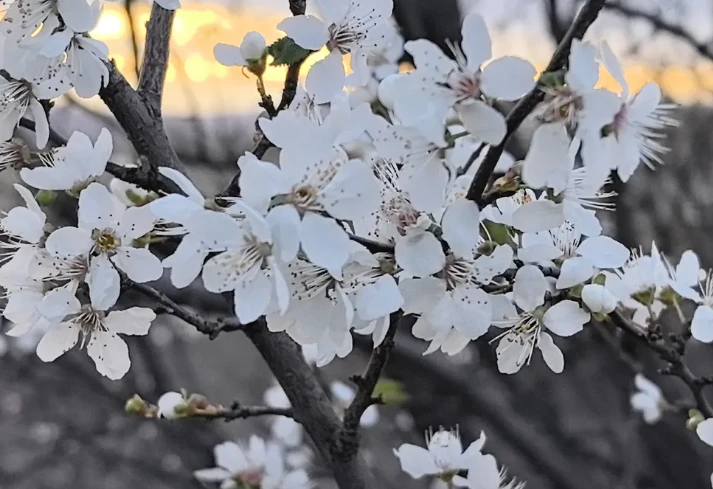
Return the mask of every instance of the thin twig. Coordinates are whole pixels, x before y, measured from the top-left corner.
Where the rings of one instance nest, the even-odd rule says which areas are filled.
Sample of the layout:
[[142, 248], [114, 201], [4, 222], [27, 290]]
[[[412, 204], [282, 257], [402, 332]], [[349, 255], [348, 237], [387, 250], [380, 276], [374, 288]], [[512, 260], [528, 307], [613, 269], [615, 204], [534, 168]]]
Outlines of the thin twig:
[[[544, 98], [544, 92], [540, 90], [538, 85], [519, 101], [506, 118], [507, 130], [505, 137], [499, 145], [490, 147], [483, 161], [479, 167], [467, 193], [467, 198], [478, 203], [482, 208], [482, 196], [493, 172], [509, 138], [513, 135], [525, 119]], [[604, 6], [606, 0], [588, 0], [579, 13], [555, 51], [548, 65], [543, 74], [557, 71], [563, 68], [567, 61], [573, 39], [581, 39], [594, 21]], [[470, 158], [475, 160], [477, 156]]]
[[272, 415], [293, 418], [294, 414], [292, 408], [279, 408], [267, 406], [243, 406], [234, 402], [230, 408], [224, 408], [217, 411], [209, 411], [192, 413], [191, 417], [195, 417], [207, 419], [222, 419], [227, 422], [239, 419], [246, 419], [252, 417], [267, 416]]

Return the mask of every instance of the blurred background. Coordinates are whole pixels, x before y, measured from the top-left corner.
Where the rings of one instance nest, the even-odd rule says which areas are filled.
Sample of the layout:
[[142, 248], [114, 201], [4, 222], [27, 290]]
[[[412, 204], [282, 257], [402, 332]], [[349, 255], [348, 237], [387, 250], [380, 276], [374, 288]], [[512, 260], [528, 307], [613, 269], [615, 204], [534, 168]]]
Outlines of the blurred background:
[[[421, 357], [425, 344], [401, 334], [387, 372], [406, 392], [403, 404], [382, 407], [379, 425], [363, 432], [364, 451], [380, 481], [378, 488], [432, 488], [430, 481], [414, 481], [401, 473], [391, 449], [405, 442], [421, 444], [428, 427], [458, 427], [465, 443], [474, 440], [483, 429], [489, 438], [485, 448], [531, 489], [709, 489], [713, 452], [682, 426], [686, 417], [671, 414], [655, 426], [645, 425], [629, 408], [634, 375], [640, 371], [661, 384], [669, 400], [686, 403], [688, 392], [675, 380], [657, 376], [657, 360], [600, 325], [561, 343], [566, 359], [565, 372], [557, 377], [537, 358], [515, 377], [498, 374], [493, 347], [483, 340], [452, 360], [437, 354]], [[2, 341], [0, 363], [0, 489], [57, 489], [200, 488], [191, 471], [213, 465], [212, 447], [220, 441], [245, 439], [252, 433], [268, 435], [266, 420], [219, 422], [156, 422], [136, 420], [123, 413], [124, 402], [136, 392], [149, 401], [180, 387], [206, 395], [216, 403], [262, 404], [263, 393], [272, 383], [270, 372], [241, 333], [226, 334], [211, 342], [182, 323], [163, 316], [152, 328], [148, 340], [128, 338], [133, 368], [124, 380], [110, 383], [98, 375], [84, 352], [73, 351], [52, 364], [45, 365], [34, 356], [34, 338]], [[658, 82], [669, 99], [678, 103], [681, 128], [670, 134], [666, 165], [653, 172], [642, 167], [619, 193], [616, 212], [606, 216], [610, 231], [629, 246], [649, 248], [652, 238], [675, 259], [684, 249], [695, 249], [706, 268], [713, 264], [713, 110], [713, 0], [612, 0], [587, 36], [591, 41], [606, 39], [622, 59], [633, 91], [651, 80]], [[238, 156], [252, 147], [258, 97], [253, 80], [214, 61], [211, 48], [218, 42], [239, 43], [246, 31], [259, 30], [269, 42], [280, 37], [275, 25], [289, 13], [287, 0], [238, 0], [212, 3], [186, 0], [176, 16], [163, 112], [169, 136], [188, 171], [207, 196], [219, 191], [234, 172]], [[405, 39], [426, 37], [441, 45], [460, 38], [460, 18], [473, 8], [485, 16], [492, 33], [495, 55], [518, 54], [542, 69], [582, 3], [574, 0], [396, 0], [395, 17]], [[107, 43], [118, 68], [134, 83], [150, 5], [138, 0], [110, 3], [92, 35]], [[116, 162], [134, 163], [135, 156], [124, 135], [98, 98], [86, 101], [70, 94], [59, 101], [51, 116], [52, 127], [65, 138], [78, 129], [95, 138], [103, 125], [114, 133]], [[320, 371], [325, 381], [344, 379], [363, 370], [371, 345], [361, 342], [353, 355]], [[220, 297], [164, 287], [171, 296], [202, 313], [228, 314], [226, 304]], [[699, 375], [713, 375], [712, 347], [696, 343], [690, 347], [690, 367]], [[270, 68], [266, 75], [268, 91], [278, 96], [284, 79], [285, 69]], [[528, 128], [507, 148], [517, 159], [525, 155]], [[319, 489], [334, 486], [316, 460], [312, 471]], [[2, 176], [3, 209], [10, 208], [12, 174]], [[601, 85], [611, 86], [612, 80], [603, 73]]]

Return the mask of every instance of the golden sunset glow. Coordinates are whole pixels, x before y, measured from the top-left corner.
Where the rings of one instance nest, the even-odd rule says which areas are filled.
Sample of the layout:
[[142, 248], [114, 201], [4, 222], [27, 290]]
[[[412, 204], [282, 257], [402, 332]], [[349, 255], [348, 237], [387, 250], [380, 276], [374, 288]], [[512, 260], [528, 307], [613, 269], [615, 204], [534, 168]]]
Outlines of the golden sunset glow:
[[[269, 44], [283, 35], [275, 27], [283, 18], [282, 14], [270, 10], [232, 9], [216, 5], [207, 6], [186, 4], [177, 12], [173, 27], [172, 50], [167, 76], [165, 103], [167, 112], [179, 115], [194, 110], [224, 113], [257, 109], [258, 96], [254, 86], [255, 80], [245, 76], [241, 69], [222, 66], [213, 58], [213, 46], [219, 42], [239, 44], [245, 34], [254, 30], [263, 34]], [[626, 65], [626, 77], [633, 93], [650, 80], [660, 84], [663, 91], [677, 102], [710, 101], [713, 97], [713, 64], [702, 64], [696, 67], [676, 66], [657, 68], [641, 64]], [[130, 40], [129, 19], [122, 6], [107, 4], [99, 23], [90, 35], [107, 43], [114, 61], [130, 82], [135, 82], [133, 52]], [[264, 79], [269, 93], [278, 99], [287, 68], [269, 66], [265, 72]], [[149, 20], [150, 8], [145, 5], [135, 5], [131, 11], [140, 45], [145, 35], [145, 23]], [[617, 84], [606, 71], [602, 69], [599, 86], [617, 90]], [[302, 69], [303, 76], [314, 63], [326, 56], [326, 49], [309, 57]], [[544, 60], [532, 60], [540, 69], [544, 68]], [[194, 96], [186, 98], [186, 90], [193, 90]], [[200, 107], [191, 107], [189, 100], [193, 104], [198, 103]]]

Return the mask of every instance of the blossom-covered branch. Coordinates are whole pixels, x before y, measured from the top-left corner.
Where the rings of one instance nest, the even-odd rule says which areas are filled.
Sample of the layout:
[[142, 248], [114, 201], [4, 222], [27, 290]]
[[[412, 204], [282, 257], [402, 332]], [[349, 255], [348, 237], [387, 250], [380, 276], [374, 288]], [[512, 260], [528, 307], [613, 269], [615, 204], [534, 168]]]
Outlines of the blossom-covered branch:
[[[504, 138], [499, 144], [488, 149], [486, 155], [478, 169], [468, 190], [467, 198], [480, 203], [491, 176], [503, 152], [509, 137], [513, 135], [522, 123], [545, 97], [545, 92], [538, 85], [519, 101], [506, 117], [507, 131]], [[557, 47], [540, 80], [544, 75], [556, 72], [564, 67], [570, 52], [572, 43], [576, 39], [581, 39], [591, 25], [595, 21], [607, 0], [587, 0], [580, 10], [577, 16], [562, 40]], [[475, 151], [469, 160], [475, 160], [479, 155]]]

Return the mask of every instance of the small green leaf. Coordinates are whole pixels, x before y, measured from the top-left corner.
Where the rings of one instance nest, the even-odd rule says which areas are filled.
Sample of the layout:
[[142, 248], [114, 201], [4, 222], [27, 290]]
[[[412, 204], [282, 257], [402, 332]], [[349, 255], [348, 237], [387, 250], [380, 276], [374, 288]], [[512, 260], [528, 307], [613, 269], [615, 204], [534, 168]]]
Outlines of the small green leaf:
[[38, 204], [43, 207], [48, 207], [52, 205], [55, 201], [57, 197], [57, 192], [50, 190], [41, 190], [36, 194], [35, 198]]
[[505, 225], [496, 223], [486, 220], [483, 223], [483, 225], [486, 229], [490, 237], [490, 240], [498, 244], [499, 245], [510, 244], [512, 243], [512, 239]]
[[271, 66], [292, 65], [304, 61], [313, 51], [308, 50], [296, 44], [294, 40], [288, 37], [280, 38], [268, 47], [268, 53], [273, 59]]
[[380, 396], [385, 404], [390, 405], [401, 405], [407, 402], [410, 398], [409, 394], [407, 393], [403, 384], [402, 383], [392, 379], [388, 379], [384, 378], [379, 381], [375, 387], [373, 394], [376, 398]]

